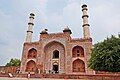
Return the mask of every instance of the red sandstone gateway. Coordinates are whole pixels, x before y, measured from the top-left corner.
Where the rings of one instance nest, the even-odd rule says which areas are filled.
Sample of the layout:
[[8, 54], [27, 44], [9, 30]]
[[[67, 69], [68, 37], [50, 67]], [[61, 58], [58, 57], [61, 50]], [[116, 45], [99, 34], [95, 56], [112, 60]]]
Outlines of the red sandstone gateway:
[[[56, 33], [50, 34], [46, 31], [49, 31], [46, 29], [41, 32], [39, 41], [33, 42], [31, 41], [32, 37], [32, 32], [33, 34], [32, 28], [34, 24], [33, 25], [33, 20], [35, 15], [32, 12], [30, 15], [30, 20], [28, 24], [28, 29], [25, 43], [24, 44], [23, 49], [22, 60], [20, 68], [20, 74], [19, 71], [19, 67], [0, 67], [0, 80], [8, 79], [10, 78], [2, 78], [5, 77], [9, 77], [11, 76], [7, 74], [5, 74], [11, 72], [14, 78], [11, 79], [17, 79], [14, 77], [24, 77], [25, 80], [28, 77], [35, 79], [33, 78], [53, 78], [53, 80], [57, 79], [55, 78], [64, 79], [69, 79], [90, 80], [120, 80], [120, 73], [102, 72], [101, 71], [95, 72], [92, 70], [88, 69], [87, 64], [87, 62], [90, 57], [91, 50], [92, 46], [92, 39], [90, 36], [88, 20], [87, 9], [87, 5], [83, 5], [82, 8], [83, 14], [82, 19], [83, 17], [83, 31], [84, 37], [82, 38], [75, 39], [70, 36], [70, 35], [72, 32], [71, 31], [68, 27], [64, 29], [62, 33]], [[36, 73], [37, 74], [32, 74], [32, 73]], [[17, 73], [16, 75], [16, 71], [18, 71]], [[29, 75], [27, 74], [30, 73]], [[21, 78], [19, 79], [21, 80]]]
[[42, 31], [41, 30], [40, 37], [39, 41], [33, 42], [32, 41], [32, 35], [33, 31], [32, 30], [34, 23], [33, 24], [34, 16], [36, 16], [32, 13], [30, 14], [27, 33], [26, 40], [24, 44], [22, 56], [22, 60], [20, 70], [21, 73], [29, 73], [27, 72], [36, 73], [41, 73], [48, 74], [46, 73], [53, 74], [93, 74], [93, 71], [87, 68], [87, 62], [90, 57], [91, 50], [92, 46], [92, 40], [90, 36], [88, 20], [87, 7], [87, 5], [83, 5], [82, 7], [83, 17], [82, 15], [83, 21], [83, 31], [84, 37], [82, 38], [75, 39], [71, 37], [71, 31], [68, 27], [63, 30], [63, 32], [59, 33], [48, 33], [48, 30], [46, 29]]

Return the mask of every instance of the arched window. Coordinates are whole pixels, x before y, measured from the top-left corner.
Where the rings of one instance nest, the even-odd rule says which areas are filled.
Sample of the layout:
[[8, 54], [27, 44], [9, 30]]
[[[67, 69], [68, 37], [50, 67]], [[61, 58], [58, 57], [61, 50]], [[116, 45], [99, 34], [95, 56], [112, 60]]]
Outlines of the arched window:
[[37, 50], [33, 48], [29, 50], [28, 53], [28, 58], [36, 58], [37, 56]]
[[84, 57], [84, 49], [80, 46], [75, 46], [72, 51], [72, 56], [75, 57]]
[[31, 72], [35, 72], [36, 70], [36, 64], [33, 60], [29, 60], [31, 61], [27, 62], [26, 69], [26, 71]]
[[59, 52], [60, 51], [57, 50], [53, 51], [53, 58], [59, 58]]
[[85, 64], [82, 60], [78, 59], [74, 61], [73, 64], [73, 72], [85, 72]]

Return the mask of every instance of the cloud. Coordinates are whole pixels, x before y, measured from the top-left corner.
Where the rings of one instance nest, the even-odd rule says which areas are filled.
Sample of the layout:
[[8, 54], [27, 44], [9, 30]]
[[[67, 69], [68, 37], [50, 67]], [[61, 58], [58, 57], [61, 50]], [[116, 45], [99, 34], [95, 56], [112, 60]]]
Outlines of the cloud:
[[[82, 35], [82, 17], [81, 19], [82, 13], [80, 8], [80, 4], [76, 3], [78, 2], [72, 2], [74, 3], [70, 3], [63, 7], [61, 13], [57, 12], [52, 11], [54, 12], [48, 14], [47, 16], [49, 16], [47, 18], [48, 22], [47, 20], [47, 25], [51, 32], [56, 32], [54, 31], [58, 32], [58, 31], [62, 32], [62, 31], [66, 26], [70, 26], [69, 27], [73, 32], [73, 34], [71, 34], [75, 37], [77, 37], [81, 38], [82, 37], [81, 33]], [[80, 28], [79, 30], [77, 29]]]
[[90, 11], [91, 29], [92, 29], [91, 31], [94, 41], [95, 44], [96, 42], [102, 40], [106, 37], [110, 36], [111, 34], [116, 35], [118, 34], [119, 30], [120, 20], [120, 16], [119, 12], [120, 10], [118, 10], [117, 6], [115, 7], [113, 3], [103, 3], [105, 4], [100, 4], [96, 6], [93, 7]]
[[[41, 17], [43, 21], [44, 20], [46, 15], [45, 14], [46, 0], [36, 0], [32, 1], [28, 0], [12, 0], [7, 6], [6, 8], [6, 6], [2, 6], [0, 9], [0, 16], [1, 14], [0, 23], [0, 27], [1, 25], [0, 32], [0, 52], [1, 50], [0, 59], [0, 65], [4, 65], [5, 64], [12, 58], [19, 58], [20, 60], [22, 53], [22, 47], [24, 40], [27, 28], [28, 17], [30, 12], [34, 12], [36, 15], [36, 16], [40, 14], [40, 17]], [[37, 24], [41, 21], [36, 21], [35, 24]], [[4, 1], [3, 4], [5, 4], [8, 2]], [[10, 10], [8, 11], [7, 12], [8, 7], [7, 9], [8, 6]], [[39, 17], [36, 17], [37, 20]], [[36, 29], [38, 27], [34, 28]], [[39, 29], [35, 30], [37, 31]]]
[[82, 32], [82, 17], [81, 19], [82, 14], [80, 6], [81, 5], [76, 2], [74, 2], [69, 4], [65, 7], [64, 7], [63, 11], [63, 15], [64, 21], [66, 24], [67, 25], [71, 27], [69, 28], [71, 28], [73, 32], [73, 36], [75, 37], [79, 37], [79, 38], [83, 36], [81, 36]]
[[[60, 31], [61, 32], [64, 26], [64, 22], [63, 22], [63, 16], [60, 14], [59, 13], [55, 13], [56, 12], [49, 14], [49, 16], [48, 16], [48, 21], [47, 21], [47, 24], [49, 29], [49, 32], [52, 32], [52, 33], [56, 31], [57, 32]], [[61, 31], [60, 30], [61, 30]]]
[[[0, 19], [0, 23], [1, 21], [0, 26], [1, 26], [0, 33], [0, 38], [1, 36], [0, 41], [0, 52], [1, 50], [0, 59], [0, 64], [2, 65], [6, 63], [6, 61], [12, 57], [16, 57], [20, 56], [19, 53], [21, 52], [19, 47], [20, 47], [21, 44], [19, 44], [19, 40], [21, 42], [20, 40], [22, 40], [18, 37], [21, 35], [17, 35], [18, 33], [14, 30], [16, 29], [17, 31], [16, 26], [17, 26], [13, 19], [14, 18], [10, 15], [6, 14], [2, 11], [0, 11], [1, 18]], [[20, 28], [19, 30], [21, 31]], [[17, 34], [14, 34], [15, 33]]]

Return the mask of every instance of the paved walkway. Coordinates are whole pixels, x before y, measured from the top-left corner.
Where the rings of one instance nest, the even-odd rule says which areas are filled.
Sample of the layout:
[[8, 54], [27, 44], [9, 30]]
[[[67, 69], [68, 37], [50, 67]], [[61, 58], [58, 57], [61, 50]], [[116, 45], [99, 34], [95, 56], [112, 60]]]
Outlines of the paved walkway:
[[86, 80], [84, 79], [56, 79], [44, 78], [39, 79], [37, 78], [29, 78], [31, 79], [23, 78], [12, 78], [0, 77], [0, 80]]

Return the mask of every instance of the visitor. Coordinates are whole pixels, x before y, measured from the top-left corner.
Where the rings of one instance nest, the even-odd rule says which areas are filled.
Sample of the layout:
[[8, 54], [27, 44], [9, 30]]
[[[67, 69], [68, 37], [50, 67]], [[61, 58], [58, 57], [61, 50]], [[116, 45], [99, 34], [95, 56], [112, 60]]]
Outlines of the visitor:
[[27, 76], [29, 80], [30, 76], [30, 72], [28, 72], [28, 76]]
[[38, 70], [38, 74], [42, 73], [41, 72], [39, 68]]
[[10, 73], [8, 73], [9, 77], [12, 78], [14, 76]]
[[51, 72], [51, 70], [49, 70], [49, 75]]

